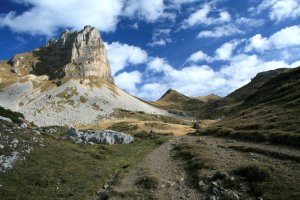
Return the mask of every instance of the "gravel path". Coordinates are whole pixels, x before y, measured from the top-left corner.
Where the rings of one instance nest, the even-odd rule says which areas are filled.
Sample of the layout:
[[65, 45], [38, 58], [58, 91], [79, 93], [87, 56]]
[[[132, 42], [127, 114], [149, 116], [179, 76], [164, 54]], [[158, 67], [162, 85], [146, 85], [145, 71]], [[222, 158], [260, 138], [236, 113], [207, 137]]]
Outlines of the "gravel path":
[[[165, 143], [156, 149], [147, 156], [137, 169], [131, 170], [117, 185], [113, 186], [112, 190], [115, 196], [109, 199], [160, 199], [164, 200], [191, 199], [204, 199], [214, 197], [213, 195], [204, 191], [200, 193], [199, 186], [192, 186], [188, 175], [182, 166], [183, 161], [172, 158], [173, 150], [173, 145], [184, 144], [192, 145], [200, 147], [204, 157], [208, 159], [208, 163], [212, 168], [201, 170], [201, 178], [210, 177], [218, 171], [222, 171], [228, 173], [242, 166], [248, 166], [252, 165], [259, 166], [266, 166], [271, 169], [279, 170], [284, 175], [286, 180], [296, 183], [300, 176], [300, 150], [292, 148], [261, 143], [253, 143], [214, 137], [210, 136], [197, 137], [189, 136], [183, 136], [177, 137]], [[143, 177], [154, 177], [158, 182], [158, 187], [149, 189], [141, 188], [136, 182]], [[240, 199], [244, 199], [248, 196], [246, 183], [241, 183], [242, 186], [246, 188], [245, 191], [229, 191], [234, 194], [233, 199], [239, 199], [235, 197], [240, 195]], [[241, 151], [232, 149], [234, 146], [258, 149], [260, 153], [255, 152]], [[278, 153], [273, 154], [269, 154], [270, 151]], [[288, 155], [293, 157], [284, 157], [284, 155]]]
[[[131, 193], [135, 195], [127, 198], [128, 199], [149, 199], [149, 195], [153, 198], [165, 200], [166, 199], [170, 200], [189, 199], [194, 200], [201, 199], [201, 195], [197, 189], [190, 184], [189, 179], [187, 174], [183, 168], [180, 163], [172, 158], [172, 147], [175, 142], [181, 138], [176, 138], [175, 141], [170, 140], [159, 147], [147, 156], [145, 160], [141, 164], [138, 169], [133, 170], [117, 185], [112, 189], [118, 193]], [[151, 177], [155, 177], [158, 181], [158, 189], [147, 191], [151, 193], [150, 194], [146, 194], [145, 190], [140, 190], [138, 186], [135, 184], [137, 180], [146, 175]], [[126, 197], [114, 197], [110, 199], [126, 199]]]

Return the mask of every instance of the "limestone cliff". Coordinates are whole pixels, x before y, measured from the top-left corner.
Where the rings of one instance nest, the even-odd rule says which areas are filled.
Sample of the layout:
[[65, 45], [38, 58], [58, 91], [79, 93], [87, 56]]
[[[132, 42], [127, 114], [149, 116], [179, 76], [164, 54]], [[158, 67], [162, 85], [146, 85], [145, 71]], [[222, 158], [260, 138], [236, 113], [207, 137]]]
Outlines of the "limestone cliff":
[[71, 32], [67, 30], [64, 31], [57, 40], [52, 39], [43, 47], [33, 51], [31, 57], [32, 62], [28, 63], [29, 62], [24, 63], [29, 55], [16, 56], [10, 60], [11, 67], [11, 71], [20, 75], [25, 75], [19, 72], [26, 66], [28, 68], [27, 72], [36, 75], [48, 75], [50, 79], [71, 78], [81, 78], [91, 76], [100, 77], [110, 82], [114, 82], [111, 75], [111, 71], [105, 48], [104, 44], [101, 38], [100, 34], [96, 28], [89, 26], [85, 26], [83, 30], [79, 31]]

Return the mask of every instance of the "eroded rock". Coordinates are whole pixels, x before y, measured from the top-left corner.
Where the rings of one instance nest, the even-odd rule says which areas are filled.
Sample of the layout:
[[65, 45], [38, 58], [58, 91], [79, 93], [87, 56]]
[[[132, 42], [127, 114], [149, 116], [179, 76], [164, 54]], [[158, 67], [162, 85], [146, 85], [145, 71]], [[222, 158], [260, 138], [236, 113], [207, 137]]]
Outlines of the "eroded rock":
[[70, 128], [68, 131], [68, 135], [71, 139], [76, 140], [75, 143], [80, 143], [99, 144], [126, 144], [130, 143], [134, 141], [134, 137], [131, 136], [127, 134], [110, 130], [99, 131], [91, 130], [84, 132], [79, 131], [74, 128]]

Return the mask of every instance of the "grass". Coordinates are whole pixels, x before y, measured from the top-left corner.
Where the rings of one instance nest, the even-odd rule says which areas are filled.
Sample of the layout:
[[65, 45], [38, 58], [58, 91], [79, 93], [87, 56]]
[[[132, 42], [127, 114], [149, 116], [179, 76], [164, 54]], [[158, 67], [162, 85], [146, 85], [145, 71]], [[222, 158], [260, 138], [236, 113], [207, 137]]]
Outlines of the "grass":
[[257, 142], [270, 142], [274, 144], [285, 145], [293, 146], [296, 147], [300, 147], [300, 134], [296, 132], [292, 132], [279, 130], [236, 130], [232, 128], [224, 127], [212, 127], [202, 130], [198, 130], [192, 135], [212, 135], [220, 137], [226, 137], [235, 138], [239, 139], [252, 141]]
[[198, 184], [200, 178], [201, 170], [210, 168], [209, 164], [208, 166], [209, 159], [205, 154], [205, 150], [202, 148], [205, 148], [198, 145], [193, 145], [185, 143], [180, 143], [175, 146], [173, 150], [175, 151], [175, 153], [174, 157], [181, 160], [185, 161], [184, 167], [185, 167], [191, 178], [192, 182], [196, 185]]
[[156, 121], [173, 124], [192, 125], [192, 122], [189, 121], [184, 119], [166, 116], [161, 115], [149, 114], [142, 112], [136, 112], [122, 109], [118, 109], [117, 111], [116, 109], [113, 115], [115, 116], [113, 117], [120, 118], [127, 118], [136, 119], [142, 121]]
[[24, 118], [23, 114], [16, 112], [14, 112], [8, 109], [6, 109], [0, 106], [0, 116], [2, 116], [10, 119], [14, 122], [16, 123], [20, 123], [24, 122], [19, 118]]
[[108, 129], [121, 132], [127, 132], [132, 133], [130, 132], [134, 131], [138, 129], [138, 126], [136, 125], [131, 124], [127, 122], [118, 122], [120, 123], [115, 123], [108, 128]]
[[292, 160], [298, 162], [300, 162], [300, 158], [299, 156], [291, 155], [279, 152], [268, 150], [256, 148], [251, 147], [239, 146], [231, 146], [228, 148], [233, 149], [238, 151], [247, 152], [251, 152], [265, 155], [284, 160]]
[[299, 187], [300, 189], [300, 184], [297, 177], [288, 176], [280, 171], [279, 169], [271, 168], [265, 166], [249, 165], [245, 165], [247, 166], [242, 166], [234, 170], [233, 169], [233, 173], [243, 178], [248, 184], [250, 188], [250, 191], [254, 196], [269, 200], [279, 200], [300, 199], [300, 194]]
[[[24, 161], [19, 161], [15, 164], [13, 169], [0, 176], [0, 184], [3, 185], [0, 189], [0, 193], [1, 199], [91, 199], [94, 194], [104, 185], [106, 180], [113, 175], [120, 176], [135, 166], [151, 151], [158, 146], [158, 142], [141, 135], [134, 143], [123, 145], [81, 145], [47, 136], [45, 139], [45, 147], [36, 147], [30, 155]], [[157, 136], [157, 140], [162, 138], [164, 136]]]

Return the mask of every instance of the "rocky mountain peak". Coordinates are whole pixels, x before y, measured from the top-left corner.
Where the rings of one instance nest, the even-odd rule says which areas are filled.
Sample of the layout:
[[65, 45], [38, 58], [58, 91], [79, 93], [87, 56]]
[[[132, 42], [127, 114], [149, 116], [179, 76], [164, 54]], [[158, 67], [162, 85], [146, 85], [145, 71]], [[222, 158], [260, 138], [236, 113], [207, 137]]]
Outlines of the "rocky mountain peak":
[[[72, 32], [68, 30], [63, 31], [57, 40], [52, 39], [43, 47], [34, 51], [31, 56], [35, 62], [26, 63], [27, 67], [29, 65], [27, 72], [37, 75], [48, 75], [50, 79], [73, 78], [81, 78], [93, 76], [96, 77], [100, 77], [110, 82], [114, 82], [111, 74], [111, 70], [107, 56], [106, 50], [102, 39], [98, 30], [91, 26], [85, 26], [83, 30]], [[21, 59], [15, 57], [11, 60], [12, 72], [19, 72], [18, 68], [22, 68], [26, 64], [21, 62], [23, 60], [29, 60], [26, 56]]]

